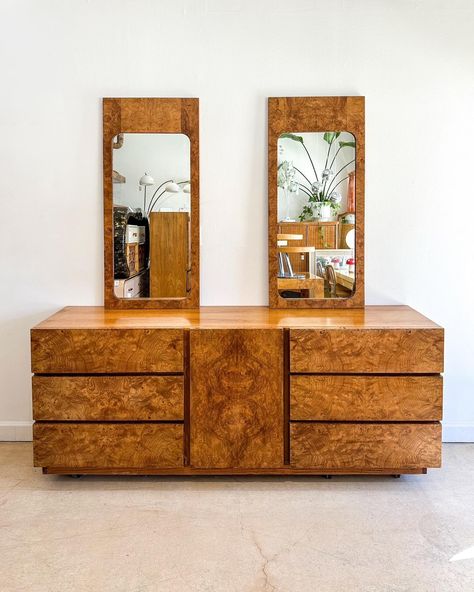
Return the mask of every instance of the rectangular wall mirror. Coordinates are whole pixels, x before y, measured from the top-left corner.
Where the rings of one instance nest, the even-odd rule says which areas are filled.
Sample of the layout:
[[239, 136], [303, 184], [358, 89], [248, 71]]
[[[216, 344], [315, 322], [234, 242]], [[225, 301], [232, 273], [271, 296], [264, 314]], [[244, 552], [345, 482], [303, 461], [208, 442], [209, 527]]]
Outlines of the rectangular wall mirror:
[[269, 266], [270, 306], [276, 308], [323, 308], [360, 307], [364, 305], [363, 232], [364, 204], [364, 97], [295, 97], [269, 99], [269, 162]]
[[124, 308], [193, 308], [199, 306], [199, 224], [198, 99], [104, 99], [104, 181], [105, 261], [105, 303], [107, 307]]

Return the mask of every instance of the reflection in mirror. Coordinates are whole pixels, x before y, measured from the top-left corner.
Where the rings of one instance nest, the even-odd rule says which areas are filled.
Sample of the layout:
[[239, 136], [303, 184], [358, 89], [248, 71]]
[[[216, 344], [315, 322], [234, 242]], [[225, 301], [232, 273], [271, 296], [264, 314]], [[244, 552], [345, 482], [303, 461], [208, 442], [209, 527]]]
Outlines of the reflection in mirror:
[[113, 148], [114, 255], [114, 293], [119, 298], [187, 298], [190, 287], [191, 261], [190, 226], [190, 140], [185, 134], [159, 133], [124, 133], [114, 137]]
[[323, 132], [298, 132], [281, 134], [278, 140], [278, 170], [277, 175], [278, 197], [278, 231], [277, 235], [279, 266], [277, 285], [279, 295], [286, 299], [306, 298], [317, 299], [349, 298], [353, 296], [355, 283], [355, 158], [356, 142], [352, 133], [341, 131]]

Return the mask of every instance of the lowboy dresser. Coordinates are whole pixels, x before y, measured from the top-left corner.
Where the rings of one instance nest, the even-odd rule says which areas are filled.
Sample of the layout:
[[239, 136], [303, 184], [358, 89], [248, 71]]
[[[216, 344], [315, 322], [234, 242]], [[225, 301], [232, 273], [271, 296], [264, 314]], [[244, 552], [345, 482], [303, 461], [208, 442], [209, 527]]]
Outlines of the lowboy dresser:
[[83, 474], [164, 474], [183, 475], [212, 474], [387, 474], [422, 473], [441, 464], [442, 383], [444, 330], [407, 306], [369, 306], [357, 310], [273, 310], [263, 307], [206, 307], [194, 310], [107, 310], [102, 307], [67, 307], [31, 330], [34, 432], [34, 463], [46, 473]]

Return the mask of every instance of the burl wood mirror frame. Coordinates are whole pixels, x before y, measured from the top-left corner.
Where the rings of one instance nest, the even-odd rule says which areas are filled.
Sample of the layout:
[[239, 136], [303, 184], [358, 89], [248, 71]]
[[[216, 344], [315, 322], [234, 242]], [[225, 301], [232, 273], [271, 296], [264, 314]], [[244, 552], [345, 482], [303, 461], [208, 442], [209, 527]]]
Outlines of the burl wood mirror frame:
[[[103, 175], [104, 197], [104, 302], [105, 308], [127, 309], [198, 308], [200, 303], [199, 280], [200, 275], [199, 264], [199, 98], [103, 98]], [[120, 133], [183, 133], [190, 139], [191, 225], [191, 272], [189, 296], [184, 298], [117, 298], [114, 293], [113, 196], [112, 174], [113, 164], [113, 138]]]
[[[269, 283], [269, 302], [271, 308], [362, 308], [365, 302], [364, 285], [364, 189], [365, 177], [364, 173], [365, 157], [365, 98], [360, 96], [348, 97], [272, 97], [268, 99], [268, 189]], [[355, 291], [352, 297], [345, 299], [328, 298], [324, 299], [285, 299], [279, 295], [277, 286], [278, 266], [277, 236], [278, 232], [277, 145], [280, 134], [303, 132], [325, 132], [328, 131], [345, 131], [353, 134], [356, 141], [356, 184], [355, 188], [356, 208], [356, 237], [355, 250], [356, 266]]]

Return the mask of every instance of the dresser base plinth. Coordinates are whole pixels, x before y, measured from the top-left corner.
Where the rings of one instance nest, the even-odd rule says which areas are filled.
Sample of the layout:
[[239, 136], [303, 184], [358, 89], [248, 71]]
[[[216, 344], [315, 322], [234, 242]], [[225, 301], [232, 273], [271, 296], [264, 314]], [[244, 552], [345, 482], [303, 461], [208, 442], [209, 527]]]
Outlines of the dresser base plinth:
[[170, 469], [102, 469], [98, 468], [84, 469], [79, 469], [71, 467], [44, 467], [42, 470], [44, 474], [65, 475], [119, 475], [142, 476], [244, 476], [315, 476], [337, 475], [341, 476], [362, 475], [385, 476], [398, 476], [406, 474], [417, 475], [427, 473], [427, 468], [422, 467], [418, 468], [397, 469], [346, 469], [342, 470], [316, 469], [298, 469], [287, 467], [272, 469], [248, 469], [242, 468], [236, 469], [226, 468], [212, 469], [199, 469], [187, 467]]

